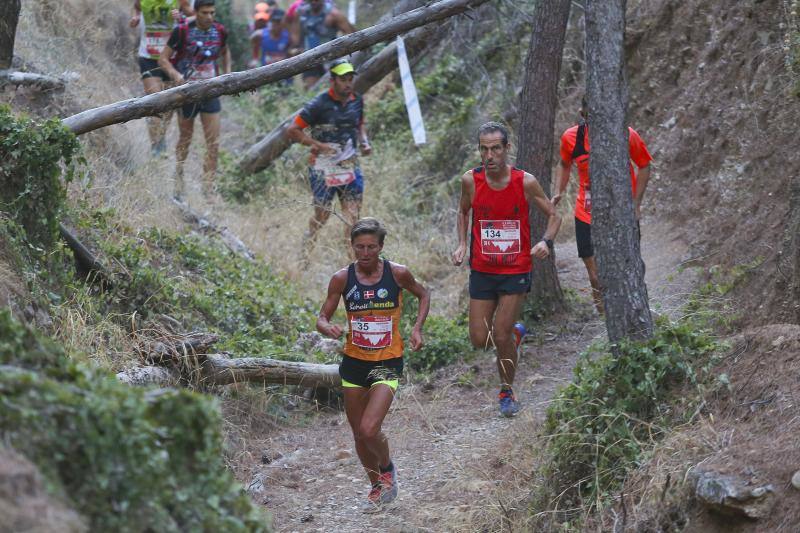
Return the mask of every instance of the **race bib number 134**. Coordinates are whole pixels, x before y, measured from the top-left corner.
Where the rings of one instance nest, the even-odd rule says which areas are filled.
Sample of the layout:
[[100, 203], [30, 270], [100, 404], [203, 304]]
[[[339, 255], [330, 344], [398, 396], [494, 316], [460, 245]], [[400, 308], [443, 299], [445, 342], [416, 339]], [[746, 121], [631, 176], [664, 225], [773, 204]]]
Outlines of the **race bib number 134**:
[[520, 220], [480, 220], [481, 250], [483, 254], [491, 255], [514, 254], [520, 253], [521, 248], [520, 235]]

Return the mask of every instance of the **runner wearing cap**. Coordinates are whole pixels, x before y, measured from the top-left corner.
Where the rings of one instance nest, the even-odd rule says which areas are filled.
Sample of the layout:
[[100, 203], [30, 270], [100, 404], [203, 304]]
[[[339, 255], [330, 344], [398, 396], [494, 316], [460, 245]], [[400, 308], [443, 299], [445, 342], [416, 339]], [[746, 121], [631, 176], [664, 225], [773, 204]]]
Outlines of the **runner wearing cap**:
[[[571, 173], [573, 160], [578, 168], [579, 188], [575, 208], [575, 230], [578, 255], [584, 262], [592, 289], [592, 296], [598, 314], [603, 315], [603, 305], [601, 295], [601, 287], [591, 237], [591, 183], [589, 175], [589, 144], [588, 105], [584, 96], [580, 109], [581, 122], [565, 131], [561, 138], [560, 149], [561, 161], [557, 192], [552, 199], [554, 207], [559, 203], [567, 187]], [[645, 143], [634, 129], [628, 127], [629, 151], [629, 163], [637, 231], [641, 235], [639, 231], [640, 207], [650, 176], [652, 158]], [[635, 164], [638, 170], [638, 176], [634, 169]]]
[[[355, 29], [350, 23], [345, 15], [333, 4], [325, 0], [307, 0], [297, 8], [296, 15], [293, 19], [292, 32], [293, 44], [300, 45], [307, 51], [320, 45], [335, 39], [340, 31], [344, 34], [354, 33]], [[318, 66], [305, 71], [302, 75], [305, 88], [310, 89], [325, 73], [324, 67]]]
[[[174, 25], [180, 21], [181, 13], [187, 16], [193, 15], [190, 0], [135, 0], [132, 15], [129, 24], [131, 28], [140, 28], [140, 41], [137, 54], [141, 77], [146, 95], [159, 92], [171, 85], [168, 74], [158, 66], [158, 60], [160, 53], [167, 41]], [[172, 112], [147, 118], [151, 150], [154, 155], [159, 155], [166, 150], [165, 134]]]
[[[467, 172], [461, 178], [461, 195], [457, 219], [459, 244], [451, 257], [455, 266], [461, 265], [469, 249], [470, 276], [469, 281], [469, 334], [472, 344], [479, 348], [495, 347], [500, 381], [499, 405], [501, 416], [515, 416], [520, 408], [512, 388], [518, 361], [519, 342], [515, 342], [515, 324], [531, 284], [532, 258], [541, 259], [548, 257], [561, 222], [560, 218], [538, 182], [532, 175], [507, 164], [510, 147], [507, 128], [496, 122], [488, 122], [478, 129], [479, 150], [483, 165]], [[542, 240], [531, 247], [529, 211], [531, 203], [548, 216], [548, 221]], [[470, 223], [472, 228], [469, 240], [467, 239]]]
[[[358, 219], [364, 188], [364, 180], [358, 160], [358, 150], [365, 156], [371, 154], [371, 147], [366, 136], [362, 97], [353, 92], [355, 69], [347, 60], [337, 60], [330, 67], [330, 88], [307, 103], [287, 130], [287, 136], [293, 141], [311, 147], [309, 177], [313, 197], [314, 213], [309, 222], [309, 229], [305, 236], [302, 253], [306, 261], [315, 242], [317, 233], [327, 221], [331, 213], [333, 198], [338, 195], [342, 209], [342, 218], [345, 223], [345, 239], [349, 240], [351, 225]], [[311, 128], [310, 134], [305, 133], [305, 128]]]
[[339, 371], [342, 381], [346, 415], [354, 436], [356, 452], [369, 478], [371, 487], [364, 510], [372, 511], [393, 500], [398, 494], [397, 470], [391, 459], [388, 440], [382, 430], [382, 424], [392, 403], [403, 369], [403, 340], [400, 335], [400, 322], [402, 314], [402, 289], [406, 290], [418, 299], [417, 317], [409, 340], [412, 350], [417, 351], [423, 346], [422, 329], [428, 313], [430, 302], [429, 291], [416, 280], [407, 267], [380, 258], [386, 231], [378, 221], [372, 218], [365, 218], [356, 222], [350, 233], [351, 246], [356, 260], [333, 275], [329, 283], [327, 296], [319, 314], [316, 326], [319, 332], [331, 338], [340, 338], [345, 329], [331, 322], [340, 300], [344, 299], [348, 328]]
[[[159, 58], [159, 65], [179, 85], [186, 82], [213, 78], [220, 74], [217, 62], [221, 58], [221, 74], [229, 73], [231, 65], [231, 57], [227, 42], [227, 32], [224, 26], [214, 20], [216, 12], [214, 0], [195, 0], [196, 20], [179, 26], [173, 30]], [[176, 173], [175, 194], [176, 198], [181, 198], [183, 194], [184, 163], [187, 157], [193, 133], [195, 116], [200, 115], [206, 143], [206, 155], [204, 160], [202, 181], [203, 193], [210, 196], [213, 186], [213, 180], [217, 167], [221, 104], [218, 98], [213, 98], [200, 102], [183, 105], [179, 117], [179, 139], [176, 149]], [[175, 66], [171, 61], [174, 55]]]
[[[263, 29], [256, 30], [251, 36], [252, 54], [252, 63], [257, 66], [262, 66], [274, 63], [287, 58], [290, 41], [290, 35], [283, 25], [284, 15], [284, 10], [276, 9], [271, 13], [267, 27]], [[291, 83], [291, 79], [285, 79], [282, 83]]]

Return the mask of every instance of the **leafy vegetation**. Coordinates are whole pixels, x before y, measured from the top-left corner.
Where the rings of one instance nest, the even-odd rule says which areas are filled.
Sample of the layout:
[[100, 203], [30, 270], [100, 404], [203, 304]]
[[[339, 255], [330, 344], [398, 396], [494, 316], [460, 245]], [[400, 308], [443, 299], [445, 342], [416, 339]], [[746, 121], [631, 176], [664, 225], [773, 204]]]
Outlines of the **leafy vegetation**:
[[[470, 343], [467, 333], [466, 317], [462, 316], [456, 319], [452, 319], [438, 316], [428, 316], [423, 332], [425, 343], [422, 349], [417, 352], [407, 349], [404, 355], [406, 364], [412, 369], [424, 371], [430, 371], [453, 363], [464, 357], [468, 357], [475, 354], [475, 350]], [[403, 336], [409, 338], [413, 323], [413, 319], [404, 321], [407, 331]]]
[[94, 531], [265, 531], [266, 523], [224, 465], [220, 432], [221, 420], [216, 400], [183, 390], [147, 390], [132, 388], [71, 361], [60, 346], [15, 321], [7, 309], [0, 312], [0, 435], [4, 441], [29, 457], [48, 479], [53, 490], [60, 490], [89, 521]]
[[[686, 413], [691, 413], [709, 379], [715, 360], [712, 355], [719, 346], [708, 332], [698, 329], [693, 322], [672, 323], [660, 318], [655, 337], [647, 342], [624, 342], [619, 345], [619, 357], [613, 357], [606, 345], [583, 354], [576, 367], [574, 381], [559, 391], [547, 413], [545, 433], [551, 435], [548, 448], [553, 460], [547, 469], [553, 481], [555, 494], [564, 492], [574, 507], [582, 507], [582, 501], [591, 506], [609, 496], [623, 481], [628, 470], [633, 467], [653, 442], [663, 436], [668, 426], [681, 422]], [[700, 388], [701, 394], [673, 397], [674, 389], [684, 384]]]
[[177, 234], [162, 229], [152, 228], [135, 233], [125, 228], [110, 228], [113, 212], [96, 212], [91, 226], [111, 234], [99, 242], [108, 264], [119, 265], [111, 290], [103, 294], [109, 307], [129, 314], [134, 312], [144, 320], [158, 314], [167, 314], [177, 319], [188, 329], [203, 329], [221, 334], [221, 347], [236, 354], [269, 355], [285, 359], [293, 357], [289, 348], [301, 331], [313, 329], [314, 315], [311, 303], [301, 297], [290, 284], [266, 265], [249, 261], [229, 251], [220, 243], [198, 236]]
[[66, 197], [66, 183], [74, 177], [76, 166], [82, 159], [79, 155], [80, 146], [74, 134], [57, 119], [38, 122], [24, 116], [15, 117], [8, 106], [0, 105], [0, 174], [3, 186], [0, 190], [0, 210], [7, 213], [24, 228], [28, 239], [32, 244], [49, 247], [58, 239], [58, 223]]

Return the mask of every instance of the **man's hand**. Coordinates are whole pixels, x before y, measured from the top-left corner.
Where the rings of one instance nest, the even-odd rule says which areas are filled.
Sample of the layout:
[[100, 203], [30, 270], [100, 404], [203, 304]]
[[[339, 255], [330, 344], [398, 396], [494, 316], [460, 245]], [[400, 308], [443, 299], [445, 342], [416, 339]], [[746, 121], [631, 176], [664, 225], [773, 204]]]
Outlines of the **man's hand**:
[[418, 351], [423, 347], [424, 343], [423, 337], [420, 329], [415, 326], [412, 331], [410, 342], [412, 351]]
[[171, 11], [171, 15], [173, 19], [174, 22], [180, 22], [180, 17], [181, 13], [179, 9], [174, 9], [172, 10]]
[[460, 244], [457, 249], [453, 252], [451, 257], [452, 261], [455, 266], [459, 266], [462, 264], [466, 254], [467, 249], [466, 244]]
[[135, 28], [139, 25], [140, 21], [140, 15], [138, 14], [134, 14], [129, 21], [129, 25], [131, 28]]
[[550, 256], [550, 252], [548, 245], [543, 241], [539, 241], [531, 250], [531, 255], [538, 259], [544, 259]]
[[362, 142], [360, 145], [360, 149], [362, 157], [363, 156], [367, 156], [371, 154], [372, 153], [372, 149], [371, 145], [367, 142]]
[[180, 73], [176, 71], [176, 74], [172, 76], [173, 81], [176, 86], [184, 84], [187, 81], [183, 78], [185, 77]]
[[557, 193], [559, 194], [555, 194], [551, 199], [551, 202], [554, 207], [557, 206], [560, 201], [562, 197], [562, 195], [561, 193]]
[[337, 325], [333, 324], [329, 324], [325, 329], [324, 334], [331, 338], [336, 339], [342, 336], [343, 332], [344, 332], [343, 328]]
[[338, 147], [335, 144], [319, 142], [314, 144], [314, 147], [318, 153], [322, 154], [333, 155], [337, 154], [339, 151]]

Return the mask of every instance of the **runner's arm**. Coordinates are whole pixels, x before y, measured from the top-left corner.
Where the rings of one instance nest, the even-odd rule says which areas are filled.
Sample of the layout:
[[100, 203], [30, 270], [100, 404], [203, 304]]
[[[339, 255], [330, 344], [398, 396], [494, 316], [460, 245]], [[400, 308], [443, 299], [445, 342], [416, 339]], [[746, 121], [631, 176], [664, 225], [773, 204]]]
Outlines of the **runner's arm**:
[[559, 166], [556, 194], [552, 197], [552, 205], [555, 206], [559, 203], [567, 187], [571, 172], [572, 166], [572, 161], [567, 162], [562, 159]]
[[474, 192], [474, 179], [470, 170], [461, 177], [461, 194], [457, 214], [457, 231], [459, 242], [457, 249], [453, 252], [452, 257], [453, 264], [457, 266], [461, 265], [466, 255], [467, 249], [467, 234], [469, 226], [469, 214], [471, 209], [472, 199]]
[[342, 327], [331, 323], [330, 320], [337, 308], [341, 297], [345, 289], [347, 280], [347, 269], [342, 269], [333, 276], [330, 281], [326, 298], [318, 315], [316, 325], [316, 329], [322, 334], [331, 338], [338, 338], [342, 335], [344, 331]]
[[181, 84], [185, 81], [181, 73], [177, 71], [171, 63], [170, 59], [174, 53], [174, 51], [168, 43], [160, 53], [158, 63], [159, 67], [177, 84]]
[[262, 32], [263, 30], [259, 29], [254, 31], [251, 35], [250, 39], [252, 48], [252, 52], [251, 65], [256, 67], [256, 65], [260, 66], [261, 41], [263, 36]]
[[635, 215], [636, 220], [640, 220], [640, 210], [641, 204], [651, 173], [651, 165], [649, 164], [638, 169], [639, 171], [637, 175], [636, 186], [636, 194], [634, 199]]
[[132, 28], [134, 28], [138, 26], [140, 22], [141, 10], [140, 0], [134, 0], [131, 18], [128, 25]]
[[179, 8], [182, 13], [187, 17], [191, 17], [195, 15], [192, 5], [194, 3], [189, 0], [180, 0], [179, 4]]
[[533, 202], [540, 211], [548, 217], [547, 226], [540, 242], [536, 243], [531, 250], [531, 254], [536, 258], [541, 259], [547, 258], [550, 254], [550, 249], [545, 241], [552, 241], [557, 234], [561, 224], [561, 218], [557, 213], [553, 204], [547, 197], [537, 179], [526, 172], [524, 180], [524, 188], [529, 200]]
[[408, 291], [418, 299], [419, 303], [417, 317], [412, 332], [410, 341], [412, 350], [417, 351], [423, 346], [424, 342], [422, 333], [422, 329], [428, 314], [430, 306], [430, 291], [418, 282], [411, 273], [406, 266], [391, 264], [393, 274], [400, 287]]
[[335, 8], [331, 11], [331, 16], [333, 20], [335, 27], [344, 34], [350, 34], [355, 32], [355, 28], [350, 23], [346, 17], [343, 12]]
[[360, 122], [358, 131], [359, 137], [360, 150], [362, 155], [367, 156], [371, 154], [372, 150], [366, 131], [365, 120], [362, 118], [361, 122]]
[[231, 68], [232, 62], [230, 48], [226, 45], [224, 45], [222, 53], [222, 74], [228, 74], [231, 72]]
[[316, 140], [304, 131], [305, 127], [298, 123], [296, 119], [294, 119], [288, 128], [286, 134], [289, 139], [300, 144], [308, 146], [321, 153], [336, 153], [336, 149], [330, 145]]

